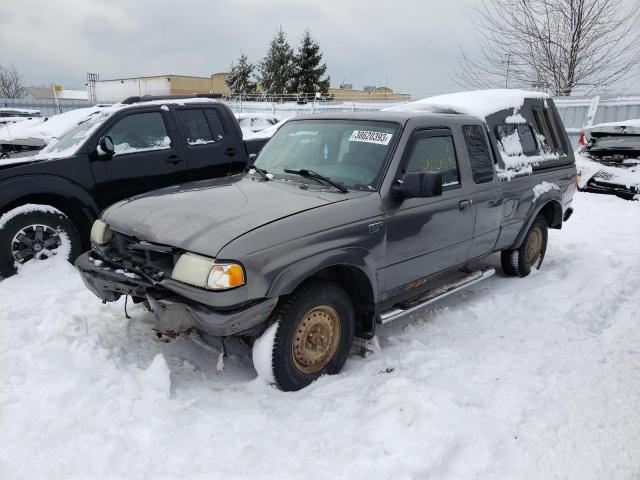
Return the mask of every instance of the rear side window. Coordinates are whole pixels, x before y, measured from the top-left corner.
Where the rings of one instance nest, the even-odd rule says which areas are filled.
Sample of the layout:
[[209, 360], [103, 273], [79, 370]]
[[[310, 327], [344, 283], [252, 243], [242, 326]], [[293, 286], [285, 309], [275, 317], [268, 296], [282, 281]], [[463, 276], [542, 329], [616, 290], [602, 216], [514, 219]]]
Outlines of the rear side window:
[[186, 139], [189, 145], [198, 145], [212, 143], [215, 141], [209, 128], [207, 120], [203, 111], [198, 109], [193, 109], [191, 110], [179, 110], [178, 115], [184, 128]]
[[486, 137], [481, 126], [477, 125], [467, 125], [462, 127], [463, 132], [471, 164], [473, 179], [476, 184], [489, 182], [493, 180], [494, 172], [493, 162], [490, 155], [488, 146], [486, 141]]
[[217, 111], [213, 109], [206, 109], [205, 112], [213, 137], [214, 141], [220, 141], [225, 137], [225, 132], [223, 124], [219, 115]]
[[538, 154], [538, 147], [532, 127], [528, 124], [502, 124], [496, 126], [496, 130], [497, 136], [505, 152], [509, 156], [516, 156], [520, 155], [531, 156]]
[[436, 171], [442, 173], [443, 181], [443, 189], [460, 188], [460, 181], [458, 163], [455, 151], [453, 139], [451, 136], [433, 136], [423, 133], [418, 133], [415, 139], [411, 150], [406, 172], [413, 172]]
[[562, 153], [562, 147], [558, 139], [557, 132], [556, 132], [554, 119], [552, 114], [548, 108], [545, 108], [544, 112], [544, 116], [548, 125], [551, 138], [554, 148], [557, 152]]

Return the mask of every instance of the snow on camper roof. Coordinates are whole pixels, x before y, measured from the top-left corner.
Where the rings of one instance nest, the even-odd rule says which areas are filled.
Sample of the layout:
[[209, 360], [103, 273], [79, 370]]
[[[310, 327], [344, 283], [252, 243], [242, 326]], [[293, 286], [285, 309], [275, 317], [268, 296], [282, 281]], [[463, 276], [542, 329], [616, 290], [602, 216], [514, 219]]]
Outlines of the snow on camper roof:
[[516, 89], [491, 89], [485, 90], [469, 91], [436, 96], [384, 109], [386, 111], [425, 113], [454, 113], [471, 115], [483, 119], [502, 110], [513, 109], [516, 114], [523, 105], [526, 98], [536, 98], [545, 99], [550, 97], [544, 93], [520, 90]]

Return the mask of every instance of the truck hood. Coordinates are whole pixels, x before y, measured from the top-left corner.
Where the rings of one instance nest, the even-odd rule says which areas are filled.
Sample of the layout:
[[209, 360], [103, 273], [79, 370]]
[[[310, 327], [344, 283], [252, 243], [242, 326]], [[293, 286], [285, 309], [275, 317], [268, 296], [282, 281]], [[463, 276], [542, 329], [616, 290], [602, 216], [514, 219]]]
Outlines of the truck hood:
[[289, 216], [361, 195], [366, 192], [335, 193], [329, 190], [301, 189], [298, 183], [275, 180], [267, 182], [246, 176], [237, 176], [190, 183], [185, 185], [170, 187], [145, 194], [117, 203], [103, 213], [103, 219], [114, 231], [146, 241], [175, 247], [196, 253], [215, 257], [222, 248], [234, 239], [259, 227]]

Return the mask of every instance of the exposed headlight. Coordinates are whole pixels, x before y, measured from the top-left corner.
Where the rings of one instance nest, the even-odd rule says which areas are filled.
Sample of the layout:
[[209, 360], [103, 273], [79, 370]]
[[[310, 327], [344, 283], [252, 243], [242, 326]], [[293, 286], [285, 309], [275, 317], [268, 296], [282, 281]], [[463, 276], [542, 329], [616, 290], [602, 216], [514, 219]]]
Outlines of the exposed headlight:
[[241, 265], [234, 263], [218, 263], [215, 259], [192, 253], [184, 253], [178, 260], [175, 265], [171, 275], [172, 279], [203, 288], [214, 290], [220, 290], [234, 288], [245, 284], [244, 270]]
[[100, 245], [104, 245], [108, 243], [113, 237], [113, 233], [109, 226], [104, 222], [98, 218], [93, 224], [91, 231], [90, 238], [91, 242]]

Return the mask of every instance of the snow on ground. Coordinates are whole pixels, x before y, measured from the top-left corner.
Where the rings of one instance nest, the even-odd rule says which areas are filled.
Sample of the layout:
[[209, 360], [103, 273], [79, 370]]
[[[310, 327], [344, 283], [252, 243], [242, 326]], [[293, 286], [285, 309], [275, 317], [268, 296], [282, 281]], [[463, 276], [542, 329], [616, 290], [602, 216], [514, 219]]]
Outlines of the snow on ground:
[[578, 193], [574, 203], [575, 214], [562, 231], [552, 231], [543, 269], [522, 280], [497, 275], [408, 318], [379, 329], [381, 350], [364, 359], [353, 355], [341, 375], [323, 378], [302, 392], [281, 393], [255, 377], [248, 352], [234, 342], [222, 373], [216, 369], [219, 351], [193, 336], [162, 344], [154, 335], [151, 316], [142, 307], [129, 305], [132, 321], [124, 318], [123, 303], [104, 305], [86, 291], [71, 265], [56, 261], [24, 266], [22, 273], [0, 283], [0, 479], [85, 479], [90, 478], [223, 479], [412, 479], [637, 479], [640, 475], [640, 327], [640, 256], [638, 252], [640, 204], [611, 197]]

